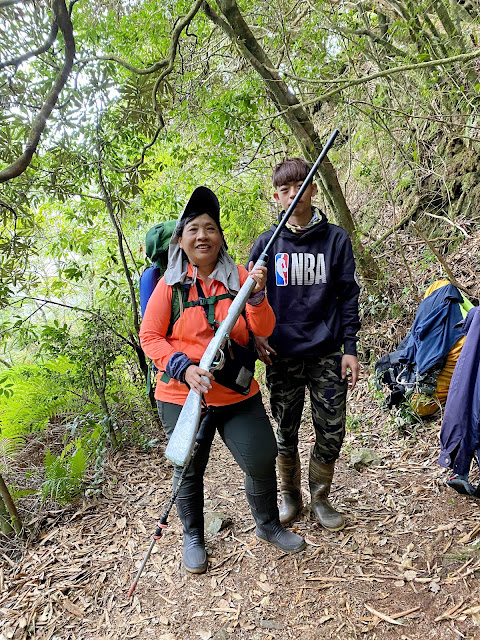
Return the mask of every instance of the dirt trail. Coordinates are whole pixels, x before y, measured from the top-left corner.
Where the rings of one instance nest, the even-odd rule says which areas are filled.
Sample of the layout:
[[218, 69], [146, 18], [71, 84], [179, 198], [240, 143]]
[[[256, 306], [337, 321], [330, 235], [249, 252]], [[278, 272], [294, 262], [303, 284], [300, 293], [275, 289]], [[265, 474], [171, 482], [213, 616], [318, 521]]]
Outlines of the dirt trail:
[[[174, 509], [166, 535], [156, 546], [132, 600], [127, 601], [127, 592], [171, 489], [171, 467], [165, 467], [160, 451], [145, 453], [134, 450], [122, 451], [108, 461], [102, 496], [50, 517], [40, 540], [29, 545], [19, 566], [6, 561], [0, 574], [0, 639], [85, 640], [100, 638], [154, 638], [158, 640], [237, 640], [363, 638], [440, 640], [478, 637], [480, 619], [479, 558], [475, 542], [480, 530], [480, 515], [477, 501], [460, 497], [442, 485], [446, 473], [436, 465], [438, 422], [418, 426], [415, 435], [400, 437], [390, 418], [367, 396], [365, 380], [355, 394], [356, 416], [345, 441], [332, 498], [347, 517], [347, 527], [336, 535], [321, 529], [304, 513], [294, 528], [309, 541], [306, 551], [288, 556], [256, 541], [242, 486], [242, 475], [217, 436], [206, 476], [206, 511], [221, 511], [232, 520], [231, 526], [207, 537], [210, 563], [208, 572], [201, 576], [186, 575], [181, 566], [181, 527]], [[383, 458], [379, 466], [356, 470], [347, 465], [351, 449], [368, 446]], [[301, 451], [304, 497], [308, 500], [306, 473], [311, 438], [305, 426]]]

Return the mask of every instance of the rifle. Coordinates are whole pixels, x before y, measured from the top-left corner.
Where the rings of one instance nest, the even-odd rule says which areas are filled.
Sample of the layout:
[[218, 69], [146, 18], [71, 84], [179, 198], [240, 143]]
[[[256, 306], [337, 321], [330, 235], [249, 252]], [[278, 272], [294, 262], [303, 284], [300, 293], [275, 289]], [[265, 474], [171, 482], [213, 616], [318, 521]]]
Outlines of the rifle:
[[[190, 390], [166, 449], [165, 454], [169, 460], [181, 467], [188, 463], [191, 458], [199, 426], [202, 406], [202, 395]], [[224, 320], [220, 325], [200, 361], [199, 367], [210, 372], [220, 368], [223, 361], [223, 355], [222, 351], [228, 338], [256, 284], [255, 280], [249, 276], [234, 299]], [[328, 152], [339, 132], [336, 128], [331, 135], [326, 144], [295, 197], [257, 261], [255, 267], [265, 266], [268, 261], [268, 252], [272, 247], [306, 189], [312, 181], [316, 171]]]

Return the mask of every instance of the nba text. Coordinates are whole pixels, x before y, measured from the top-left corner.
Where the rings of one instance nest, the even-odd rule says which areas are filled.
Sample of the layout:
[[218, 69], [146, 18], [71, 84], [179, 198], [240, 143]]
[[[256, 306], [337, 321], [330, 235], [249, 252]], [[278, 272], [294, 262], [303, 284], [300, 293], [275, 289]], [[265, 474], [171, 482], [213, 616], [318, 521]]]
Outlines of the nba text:
[[286, 254], [288, 253], [277, 253], [275, 257], [276, 281], [277, 286], [298, 285], [310, 285], [322, 283], [326, 283], [327, 280], [326, 275], [324, 254], [298, 253]]

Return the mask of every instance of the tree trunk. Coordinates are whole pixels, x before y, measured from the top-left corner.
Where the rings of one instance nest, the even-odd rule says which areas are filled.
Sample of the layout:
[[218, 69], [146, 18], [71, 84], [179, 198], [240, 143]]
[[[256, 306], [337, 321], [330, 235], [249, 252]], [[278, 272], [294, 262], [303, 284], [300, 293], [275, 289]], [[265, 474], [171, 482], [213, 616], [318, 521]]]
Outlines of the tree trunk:
[[0, 495], [0, 530], [4, 535], [9, 536], [14, 532], [14, 530], [11, 524], [11, 519], [10, 517], [4, 501]]
[[[8, 534], [14, 530], [18, 536], [22, 536], [24, 532], [23, 526], [14, 503], [7, 486], [1, 474], [0, 475], [0, 519], [2, 532]], [[13, 529], [9, 521], [5, 516], [8, 516], [13, 525]]]
[[[149, 381], [150, 371], [144, 352], [139, 344], [135, 349], [140, 368], [144, 378], [146, 385]], [[159, 421], [156, 402], [154, 394], [154, 389], [152, 385], [148, 385], [148, 394], [149, 402], [153, 411], [154, 417], [158, 423]], [[131, 340], [134, 341], [133, 335], [130, 335]]]
[[[241, 53], [262, 78], [269, 94], [284, 121], [292, 132], [304, 156], [308, 161], [313, 162], [321, 152], [323, 146], [309, 115], [283, 80], [251, 31], [240, 12], [235, 0], [216, 0], [226, 20], [215, 13], [206, 2], [204, 6], [206, 15], [225, 32]], [[352, 241], [360, 272], [367, 283], [371, 283], [380, 279], [381, 275], [380, 269], [370, 254], [361, 244], [353, 217], [346, 202], [334, 168], [326, 157], [319, 169], [322, 189], [339, 225], [347, 231]]]
[[99, 374], [99, 380], [97, 380], [93, 371], [90, 373], [91, 383], [96, 394], [99, 399], [107, 426], [111, 442], [114, 448], [118, 448], [118, 441], [106, 398], [105, 394], [107, 375], [105, 361], [102, 359], [99, 364], [100, 364], [101, 370]]
[[100, 138], [100, 124], [97, 125], [97, 151], [98, 155], [97, 172], [99, 184], [103, 200], [107, 209], [110, 219], [116, 231], [118, 248], [123, 268], [124, 274], [128, 284], [130, 295], [131, 306], [132, 310], [133, 322], [137, 335], [140, 327], [140, 319], [137, 302], [135, 288], [130, 270], [127, 261], [124, 248], [124, 238], [122, 229], [120, 223], [115, 214], [110, 192], [105, 182], [102, 166], [103, 159], [102, 146]]

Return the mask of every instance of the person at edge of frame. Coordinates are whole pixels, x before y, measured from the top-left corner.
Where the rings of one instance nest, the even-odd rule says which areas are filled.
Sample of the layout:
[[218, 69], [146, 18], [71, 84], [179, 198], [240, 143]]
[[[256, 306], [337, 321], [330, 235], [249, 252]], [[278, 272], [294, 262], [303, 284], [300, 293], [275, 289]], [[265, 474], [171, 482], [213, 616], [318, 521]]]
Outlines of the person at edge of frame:
[[[356, 345], [360, 325], [358, 309], [359, 291], [351, 242], [345, 230], [328, 222], [325, 214], [310, 203], [317, 192], [317, 185], [311, 183], [300, 200], [272, 250], [267, 277], [267, 295], [276, 317], [276, 325], [271, 337], [255, 337], [259, 357], [266, 365], [266, 377], [273, 417], [277, 423], [278, 467], [280, 486], [280, 522], [286, 524], [292, 522], [302, 509], [301, 472], [298, 448], [299, 431], [305, 395], [305, 387], [309, 389], [315, 440], [309, 462], [309, 485], [311, 497], [311, 511], [322, 526], [331, 531], [341, 530], [346, 524], [343, 515], [335, 510], [328, 499], [334, 474], [335, 463], [339, 456], [345, 433], [347, 387], [355, 388], [359, 372]], [[273, 170], [274, 199], [282, 206], [281, 219], [309, 172], [311, 166], [302, 158], [287, 158]], [[275, 229], [274, 225], [257, 239], [252, 248], [249, 259], [255, 261]]]
[[[185, 307], [179, 318], [169, 330], [173, 284], [189, 284], [188, 301], [199, 299], [198, 282], [205, 297], [237, 293], [249, 275], [244, 267], [236, 264], [229, 255], [220, 222], [220, 207], [216, 195], [207, 187], [197, 187], [191, 196], [178, 222], [170, 243], [167, 270], [150, 297], [141, 326], [140, 337], [142, 348], [159, 370], [155, 393], [159, 415], [168, 439], [172, 434], [182, 407], [190, 389], [203, 394], [209, 407], [208, 414], [209, 424], [180, 488], [176, 501], [177, 511], [183, 526], [183, 564], [190, 573], [204, 573], [208, 565], [204, 536], [204, 500], [203, 479], [216, 429], [245, 475], [245, 491], [256, 525], [256, 537], [286, 552], [298, 552], [306, 546], [302, 537], [283, 528], [279, 521], [275, 464], [277, 448], [274, 434], [263, 405], [257, 381], [253, 380], [248, 395], [242, 395], [215, 382], [214, 374], [197, 366], [214, 333], [202, 306]], [[250, 266], [250, 274], [257, 283], [246, 305], [246, 314], [240, 316], [229, 337], [240, 344], [247, 345], [249, 338], [247, 326], [255, 334], [270, 335], [275, 323], [275, 317], [265, 295], [266, 268]], [[222, 323], [233, 299], [224, 297], [215, 303], [215, 323]], [[175, 465], [174, 488], [183, 469]], [[164, 371], [171, 378], [167, 384], [160, 379]]]

